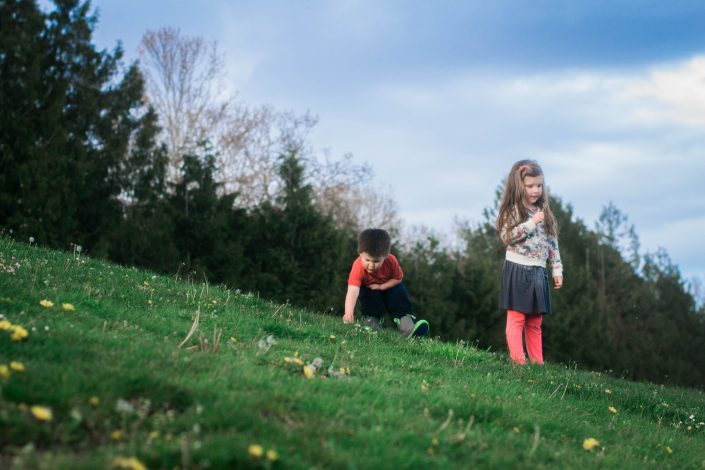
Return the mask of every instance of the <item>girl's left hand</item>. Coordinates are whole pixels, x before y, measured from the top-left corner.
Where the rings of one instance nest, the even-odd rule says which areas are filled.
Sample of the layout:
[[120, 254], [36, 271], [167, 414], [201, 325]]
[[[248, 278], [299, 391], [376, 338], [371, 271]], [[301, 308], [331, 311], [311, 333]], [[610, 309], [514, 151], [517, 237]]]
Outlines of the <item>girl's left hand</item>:
[[563, 283], [563, 277], [561, 276], [556, 276], [553, 278], [554, 282], [555, 289], [559, 289], [562, 287]]

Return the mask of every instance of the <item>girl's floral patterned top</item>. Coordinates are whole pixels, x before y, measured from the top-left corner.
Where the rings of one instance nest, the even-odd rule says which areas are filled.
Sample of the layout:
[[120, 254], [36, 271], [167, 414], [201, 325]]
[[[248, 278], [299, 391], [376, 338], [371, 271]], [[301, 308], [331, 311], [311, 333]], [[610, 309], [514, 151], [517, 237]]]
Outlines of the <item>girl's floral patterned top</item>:
[[521, 265], [538, 266], [546, 267], [547, 263], [551, 268], [553, 277], [562, 276], [563, 269], [557, 240], [555, 236], [546, 233], [544, 223], [535, 224], [531, 218], [535, 212], [529, 209], [529, 220], [514, 227], [510, 230], [508, 226], [502, 231], [501, 238], [507, 246], [505, 259]]

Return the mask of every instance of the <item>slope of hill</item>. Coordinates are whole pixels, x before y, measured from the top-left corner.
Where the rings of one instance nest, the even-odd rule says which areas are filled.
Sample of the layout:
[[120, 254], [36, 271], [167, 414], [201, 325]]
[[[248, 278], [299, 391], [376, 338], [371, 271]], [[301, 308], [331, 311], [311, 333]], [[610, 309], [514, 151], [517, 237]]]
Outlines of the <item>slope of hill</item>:
[[503, 353], [484, 352], [464, 343], [445, 343], [432, 339], [405, 341], [390, 328], [374, 334], [342, 323], [338, 317], [317, 314], [263, 300], [255, 295], [198, 280], [156, 275], [87, 258], [78, 252], [52, 251], [0, 238], [0, 468], [445, 468], [705, 468], [705, 396], [702, 391], [631, 382], [562, 365], [516, 368]]

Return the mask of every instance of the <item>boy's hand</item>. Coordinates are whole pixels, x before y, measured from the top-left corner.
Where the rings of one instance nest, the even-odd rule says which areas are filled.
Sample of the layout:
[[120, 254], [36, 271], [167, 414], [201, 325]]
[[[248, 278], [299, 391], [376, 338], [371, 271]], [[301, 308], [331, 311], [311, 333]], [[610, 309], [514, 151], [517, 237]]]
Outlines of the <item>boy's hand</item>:
[[354, 322], [354, 315], [343, 315], [342, 319], [344, 323], [349, 324], [350, 324]]
[[367, 287], [371, 290], [382, 290], [382, 288], [381, 284], [371, 284]]
[[563, 283], [563, 277], [561, 276], [556, 276], [552, 279], [554, 279], [554, 283], [555, 289], [559, 289], [562, 287]]

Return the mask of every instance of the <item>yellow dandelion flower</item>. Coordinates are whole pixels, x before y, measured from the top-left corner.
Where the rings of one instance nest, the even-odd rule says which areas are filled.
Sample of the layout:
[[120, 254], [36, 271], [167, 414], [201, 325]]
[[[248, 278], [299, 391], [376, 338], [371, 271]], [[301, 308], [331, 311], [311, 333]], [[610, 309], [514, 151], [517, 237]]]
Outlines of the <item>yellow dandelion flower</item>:
[[11, 329], [12, 325], [9, 321], [5, 320], [1, 320], [0, 323], [0, 330], [7, 330]]
[[266, 453], [266, 458], [271, 462], [278, 460], [278, 453], [273, 449], [269, 449]]
[[253, 458], [258, 459], [262, 457], [264, 453], [263, 447], [257, 444], [253, 444], [249, 446], [248, 451], [249, 455]]
[[518, 433], [522, 432], [521, 431], [519, 427], [515, 426], [514, 428], [513, 426], [513, 432]]
[[334, 335], [330, 335], [328, 339], [332, 341], [336, 339], [336, 336]]
[[339, 367], [339, 371], [341, 374], [345, 374], [347, 373], [345, 368], [341, 367], [340, 369]]
[[422, 392], [427, 392], [429, 388], [429, 385], [425, 379], [423, 380], [422, 381], [420, 387]]
[[99, 405], [100, 401], [98, 397], [96, 396], [92, 396], [89, 400], [89, 404], [94, 407], [96, 407]]
[[305, 365], [307, 366], [303, 366], [303, 373], [308, 379], [313, 378], [315, 373], [313, 367], [309, 365]]
[[67, 312], [70, 312], [75, 311], [75, 308], [73, 304], [69, 303], [63, 303], [62, 306], [63, 310]]
[[14, 341], [18, 341], [23, 339], [27, 337], [28, 333], [26, 329], [21, 326], [17, 325], [13, 325], [11, 328], [12, 334], [11, 339]]
[[292, 362], [297, 365], [299, 366], [303, 366], [305, 364], [304, 361], [297, 357], [293, 357], [295, 358], [292, 358]]
[[3, 364], [0, 364], [0, 378], [4, 379], [8, 379], [10, 376], [10, 371], [7, 365]]
[[23, 363], [16, 361], [12, 361], [10, 364], [10, 368], [15, 371], [19, 372], [23, 372], [25, 371], [25, 367]]
[[237, 341], [238, 340], [234, 337], [232, 336], [231, 335], [230, 340], [232, 343], [236, 343]]
[[150, 299], [147, 301], [148, 305], [152, 305], [153, 303], [154, 302]]
[[585, 439], [582, 445], [583, 449], [590, 451], [594, 448], [600, 445], [599, 441], [594, 438], [588, 438], [586, 439]]
[[115, 441], [119, 441], [123, 440], [124, 436], [123, 432], [120, 430], [115, 430], [110, 433], [110, 437]]
[[116, 457], [113, 462], [113, 467], [118, 468], [132, 470], [147, 470], [147, 467], [140, 461], [134, 457]]
[[35, 418], [41, 421], [51, 421], [53, 417], [52, 410], [47, 407], [39, 406], [35, 405], [30, 408], [30, 412], [32, 413]]
[[52, 308], [54, 304], [52, 301], [45, 299], [44, 299], [39, 302], [39, 304], [42, 306], [46, 308]]
[[613, 392], [609, 389], [605, 389], [605, 394], [607, 395], [611, 395], [612, 393]]
[[617, 414], [618, 410], [613, 406], [610, 406], [608, 409], [610, 413], [615, 414]]
[[673, 450], [668, 446], [667, 445], [665, 449], [668, 454], [672, 454], [673, 452]]

